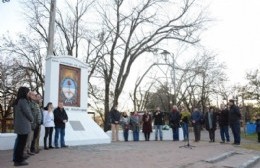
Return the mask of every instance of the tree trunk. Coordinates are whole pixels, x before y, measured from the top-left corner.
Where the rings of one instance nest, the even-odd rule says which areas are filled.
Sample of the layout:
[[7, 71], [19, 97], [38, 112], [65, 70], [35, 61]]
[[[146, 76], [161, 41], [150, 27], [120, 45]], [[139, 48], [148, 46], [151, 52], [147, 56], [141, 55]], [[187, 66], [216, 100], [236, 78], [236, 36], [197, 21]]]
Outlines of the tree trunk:
[[106, 82], [105, 87], [105, 96], [104, 107], [105, 115], [104, 130], [105, 132], [111, 129], [110, 122], [110, 115], [109, 111], [110, 113], [109, 104], [109, 84], [110, 83]]
[[1, 133], [6, 133], [7, 132], [6, 125], [6, 119], [2, 119], [1, 122], [1, 126], [2, 130], [1, 128]]

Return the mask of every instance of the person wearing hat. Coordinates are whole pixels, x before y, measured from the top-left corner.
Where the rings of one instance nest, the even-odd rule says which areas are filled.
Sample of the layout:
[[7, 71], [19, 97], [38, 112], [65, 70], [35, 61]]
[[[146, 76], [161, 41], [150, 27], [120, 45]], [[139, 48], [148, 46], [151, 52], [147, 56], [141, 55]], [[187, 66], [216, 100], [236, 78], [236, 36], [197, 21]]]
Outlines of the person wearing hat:
[[234, 100], [230, 99], [232, 100], [229, 100], [229, 122], [232, 133], [234, 138], [234, 143], [232, 144], [236, 145], [240, 145], [240, 139], [241, 141], [240, 132], [240, 123], [241, 115], [239, 107], [235, 105]]

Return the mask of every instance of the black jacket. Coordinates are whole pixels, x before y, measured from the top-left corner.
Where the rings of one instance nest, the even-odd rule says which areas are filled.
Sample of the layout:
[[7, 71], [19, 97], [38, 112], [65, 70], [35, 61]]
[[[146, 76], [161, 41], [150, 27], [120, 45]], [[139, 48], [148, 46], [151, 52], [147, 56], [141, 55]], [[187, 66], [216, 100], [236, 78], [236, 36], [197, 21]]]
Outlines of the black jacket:
[[229, 124], [235, 123], [240, 121], [241, 117], [241, 115], [239, 107], [238, 107], [234, 105], [232, 105], [229, 110]]
[[68, 122], [68, 117], [65, 110], [63, 109], [65, 108], [61, 109], [58, 107], [54, 110], [53, 114], [54, 112], [54, 119], [55, 127], [58, 128], [65, 128], [65, 122], [64, 124], [63, 120], [67, 120]]
[[224, 126], [228, 126], [229, 117], [229, 113], [228, 109], [223, 109], [225, 110], [221, 110], [221, 111], [218, 115], [218, 119], [219, 125], [220, 127]]
[[161, 111], [157, 112], [159, 111], [156, 111], [153, 116], [154, 120], [154, 125], [163, 125], [164, 123], [164, 119], [163, 118], [164, 116], [162, 112]]
[[121, 115], [119, 111], [113, 108], [112, 108], [110, 112], [110, 119], [112, 124], [115, 124], [115, 121], [119, 122], [116, 124], [119, 124], [120, 119]]
[[173, 128], [178, 128], [180, 126], [180, 122], [181, 116], [179, 112], [180, 111], [173, 111], [170, 113], [169, 120], [170, 126]]
[[[216, 114], [214, 111], [211, 116], [212, 126], [212, 128], [210, 129], [216, 130], [217, 126], [216, 122], [217, 124], [217, 119]], [[209, 120], [208, 116], [209, 112], [206, 112], [205, 116], [204, 114], [204, 118], [205, 126], [206, 130], [210, 130]]]

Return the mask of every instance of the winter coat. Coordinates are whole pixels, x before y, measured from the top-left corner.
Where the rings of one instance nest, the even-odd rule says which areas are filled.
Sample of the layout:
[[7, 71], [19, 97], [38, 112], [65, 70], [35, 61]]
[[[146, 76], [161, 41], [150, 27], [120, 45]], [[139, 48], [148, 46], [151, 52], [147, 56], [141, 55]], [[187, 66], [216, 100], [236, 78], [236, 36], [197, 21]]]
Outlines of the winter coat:
[[62, 109], [58, 107], [54, 110], [53, 115], [54, 113], [54, 119], [55, 127], [58, 128], [65, 128], [65, 125], [64, 120], [67, 120], [68, 122], [68, 117], [66, 112], [63, 107]]
[[38, 115], [39, 111], [38, 104], [33, 101], [29, 101], [29, 106], [30, 104], [31, 111], [33, 118], [33, 122], [31, 122], [31, 126], [32, 130], [34, 130], [38, 124]]
[[206, 130], [211, 130], [209, 129], [214, 130], [216, 130], [217, 126], [217, 117], [215, 112], [212, 112], [212, 115], [210, 116], [211, 118], [212, 126], [210, 129], [210, 125], [208, 116], [209, 112], [206, 112], [204, 116], [204, 118], [205, 126]]
[[232, 124], [240, 121], [241, 117], [241, 115], [240, 110], [238, 106], [232, 105], [229, 110], [229, 124]]
[[117, 123], [118, 125], [120, 120], [121, 115], [119, 111], [113, 108], [110, 112], [110, 119], [112, 124], [117, 124], [115, 123], [115, 121], [119, 122]]
[[53, 112], [49, 112], [48, 110], [44, 110], [43, 113], [44, 118], [43, 123], [44, 127], [54, 127], [55, 126], [54, 121], [54, 116]]
[[224, 126], [228, 126], [229, 118], [229, 113], [228, 109], [223, 109], [225, 110], [221, 110], [221, 111], [218, 115], [218, 122], [220, 127]]
[[157, 112], [159, 111], [156, 111], [153, 116], [154, 120], [154, 125], [163, 125], [164, 123], [164, 117], [163, 119], [164, 116], [162, 112], [161, 111]]
[[143, 130], [141, 130], [145, 133], [151, 133], [152, 131], [152, 118], [150, 114], [144, 114], [142, 118], [143, 126]]
[[175, 110], [171, 112], [169, 118], [169, 122], [171, 127], [174, 128], [178, 128], [180, 126], [180, 122], [181, 116], [179, 112], [180, 111], [175, 111]]
[[190, 112], [185, 112], [187, 111], [183, 112], [179, 115], [181, 115], [181, 122], [186, 123], [188, 124], [190, 120], [191, 116]]
[[130, 124], [133, 132], [134, 131], [138, 131], [139, 133], [140, 129], [140, 125], [141, 119], [139, 115], [132, 115], [130, 118]]
[[16, 105], [14, 107], [14, 132], [18, 134], [26, 134], [30, 133], [32, 129], [31, 128], [31, 122], [33, 122], [33, 117], [30, 106], [28, 100], [24, 99], [20, 99]]
[[203, 119], [203, 117], [201, 113], [202, 112], [197, 111], [193, 111], [195, 112], [192, 112], [191, 117], [191, 121], [195, 121], [196, 122], [191, 124], [195, 125], [199, 124], [200, 125]]
[[123, 130], [125, 130], [129, 129], [130, 123], [130, 117], [126, 116], [122, 116], [120, 119], [120, 123], [122, 127]]

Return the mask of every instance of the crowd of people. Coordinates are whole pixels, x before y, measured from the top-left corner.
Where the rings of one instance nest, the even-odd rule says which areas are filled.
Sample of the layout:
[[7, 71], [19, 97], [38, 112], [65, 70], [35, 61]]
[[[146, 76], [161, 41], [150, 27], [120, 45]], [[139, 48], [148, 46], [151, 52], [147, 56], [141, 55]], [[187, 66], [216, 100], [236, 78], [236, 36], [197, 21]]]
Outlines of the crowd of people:
[[[25, 161], [30, 157], [40, 152], [39, 140], [40, 140], [41, 125], [45, 126], [44, 145], [44, 149], [47, 150], [54, 148], [66, 147], [64, 138], [65, 134], [65, 125], [68, 120], [68, 117], [63, 107], [63, 103], [59, 101], [58, 107], [53, 110], [53, 105], [50, 101], [43, 109], [41, 107], [42, 99], [41, 95], [29, 90], [29, 88], [25, 87], [20, 87], [18, 91], [16, 99], [13, 106], [14, 108], [14, 131], [17, 135], [14, 146], [13, 157], [14, 166], [24, 166], [29, 164]], [[52, 144], [52, 137], [53, 129], [55, 129], [54, 146]], [[46, 143], [48, 139], [48, 144]]]
[[[142, 129], [145, 141], [150, 141], [150, 135], [154, 127], [155, 138], [154, 136], [154, 141], [163, 140], [163, 133], [162, 129], [166, 119], [167, 120], [172, 130], [172, 136], [173, 141], [179, 141], [181, 136], [185, 142], [189, 137], [189, 125], [193, 126], [194, 138], [195, 136], [194, 142], [199, 142], [201, 138], [201, 130], [205, 127], [209, 134], [209, 142], [211, 143], [215, 142], [215, 132], [219, 126], [221, 140], [220, 144], [226, 143], [230, 143], [230, 137], [229, 130], [230, 128], [234, 139], [233, 145], [240, 145], [241, 141], [240, 132], [241, 113], [239, 107], [235, 105], [234, 100], [229, 100], [227, 105], [222, 104], [220, 109], [213, 107], [209, 107], [203, 115], [199, 108], [194, 108], [192, 112], [188, 112], [185, 108], [179, 110], [177, 106], [173, 105], [171, 112], [167, 113], [161, 111], [159, 107], [153, 112], [144, 111], [142, 115], [136, 111], [132, 113], [128, 116], [126, 112], [121, 113], [117, 110], [117, 106], [113, 107], [110, 112], [112, 135], [112, 141], [119, 141], [119, 127], [122, 126], [124, 141], [128, 141], [129, 134], [129, 130], [132, 130], [133, 136], [133, 141], [139, 141], [139, 134]], [[258, 142], [260, 142], [260, 115], [258, 115], [256, 122], [256, 131], [258, 134]], [[181, 127], [182, 131], [178, 132]]]
[[[65, 126], [68, 120], [68, 117], [62, 102], [59, 102], [57, 108], [54, 109], [52, 102], [47, 103], [46, 107], [42, 108], [42, 96], [26, 87], [20, 87], [13, 105], [14, 109], [14, 131], [17, 135], [14, 146], [13, 157], [14, 166], [21, 166], [28, 165], [26, 159], [40, 152], [39, 140], [40, 140], [41, 125], [43, 125], [45, 129], [45, 133], [43, 138], [44, 146], [44, 150], [47, 150], [55, 148], [64, 148], [68, 147], [65, 142]], [[240, 145], [241, 138], [240, 135], [240, 126], [241, 114], [239, 108], [235, 105], [234, 100], [230, 100], [227, 106], [221, 105], [220, 110], [216, 110], [214, 107], [210, 107], [206, 113], [202, 114], [198, 108], [194, 108], [191, 113], [184, 109], [179, 109], [175, 104], [172, 108], [172, 112], [168, 113], [168, 121], [173, 133], [173, 141], [178, 141], [182, 136], [185, 141], [189, 140], [189, 125], [192, 125], [195, 137], [195, 142], [200, 141], [200, 133], [203, 125], [209, 133], [209, 142], [215, 142], [215, 132], [218, 124], [220, 129], [221, 143], [230, 143], [229, 128], [231, 128], [234, 140], [234, 145]], [[132, 130], [134, 141], [139, 141], [139, 134], [141, 130], [144, 133], [145, 141], [150, 141], [151, 137], [150, 136], [154, 127], [155, 134], [154, 141], [163, 140], [163, 133], [162, 129], [165, 123], [165, 113], [161, 111], [158, 106], [153, 113], [146, 111], [141, 116], [136, 110], [129, 117], [125, 111], [121, 114], [115, 105], [110, 112], [112, 135], [112, 141], [119, 141], [119, 127], [122, 127], [124, 140], [129, 141], [129, 130]], [[258, 115], [256, 122], [256, 130], [258, 137], [258, 142], [260, 142], [260, 115]], [[179, 133], [179, 128], [183, 128], [183, 136]], [[54, 138], [54, 142], [52, 141], [53, 131], [55, 131]]]

